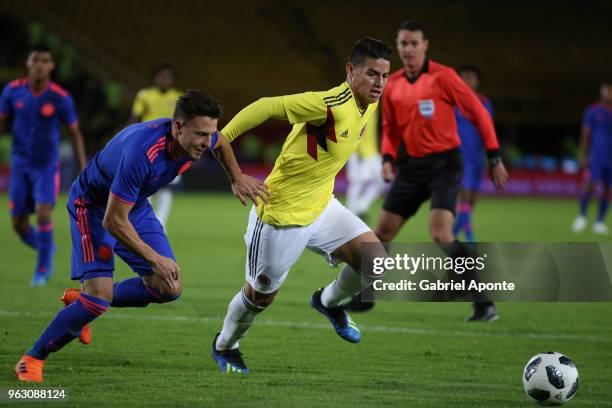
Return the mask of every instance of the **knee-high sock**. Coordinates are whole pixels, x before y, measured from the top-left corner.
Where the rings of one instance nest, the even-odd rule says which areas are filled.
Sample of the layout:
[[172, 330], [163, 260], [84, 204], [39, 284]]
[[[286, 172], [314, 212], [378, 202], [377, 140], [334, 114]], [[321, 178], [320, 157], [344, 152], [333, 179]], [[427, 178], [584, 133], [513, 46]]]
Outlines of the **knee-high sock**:
[[600, 199], [599, 205], [599, 209], [597, 218], [597, 222], [601, 222], [603, 223], [607, 214], [608, 209], [609, 205], [609, 200], [608, 195], [604, 194]]
[[266, 308], [255, 305], [246, 295], [243, 288], [239, 293], [237, 293], [231, 301], [228, 307], [228, 311], [224, 321], [223, 327], [217, 339], [215, 346], [217, 350], [227, 350], [239, 347], [239, 340], [244, 337], [252, 324], [256, 316]]
[[148, 288], [140, 277], [135, 277], [116, 282], [113, 286], [113, 299], [111, 303], [111, 307], [144, 307], [151, 303], [166, 303], [177, 299], [181, 294], [171, 297], [163, 295], [154, 289]]
[[50, 353], [58, 351], [76, 337], [80, 334], [82, 328], [107, 310], [109, 302], [99, 298], [85, 294], [81, 294], [79, 298], [74, 302], [60, 311], [49, 325], [35, 344], [27, 353], [27, 354], [39, 359], [46, 359]]
[[21, 234], [19, 234], [20, 239], [27, 245], [32, 248], [35, 249], [37, 248], [37, 233], [35, 229], [30, 225], [28, 225], [28, 227], [25, 233]]
[[326, 307], [334, 307], [347, 302], [355, 295], [361, 291], [361, 277], [360, 272], [347, 265], [346, 264], [342, 270], [334, 281], [324, 288], [321, 298], [322, 304]]
[[458, 207], [458, 211], [453, 229], [453, 235], [457, 236], [463, 230], [465, 230], [466, 226], [471, 220], [471, 216], [472, 206], [467, 202], [461, 202]]
[[169, 188], [161, 188], [156, 194], [156, 205], [155, 212], [160, 222], [165, 228], [167, 223], [172, 204], [173, 196], [173, 191]]
[[579, 211], [580, 215], [585, 216], [586, 216], [588, 208], [589, 205], [592, 197], [591, 193], [587, 191], [584, 191], [580, 197], [579, 202]]
[[38, 224], [37, 236], [36, 237], [37, 261], [36, 272], [41, 273], [46, 273], [52, 271], [53, 251], [53, 224], [50, 222]]

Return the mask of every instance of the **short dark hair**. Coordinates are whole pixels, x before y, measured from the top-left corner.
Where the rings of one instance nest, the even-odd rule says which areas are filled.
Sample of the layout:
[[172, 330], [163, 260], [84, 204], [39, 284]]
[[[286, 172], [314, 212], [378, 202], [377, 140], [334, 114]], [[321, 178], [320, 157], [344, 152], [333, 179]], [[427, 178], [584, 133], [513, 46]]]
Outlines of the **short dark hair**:
[[33, 52], [37, 52], [52, 53], [52, 51], [50, 47], [46, 44], [39, 43], [37, 44], [33, 44], [33, 45], [29, 47], [29, 50], [28, 55], [32, 54]]
[[471, 72], [475, 74], [478, 78], [478, 80], [481, 80], [482, 74], [481, 75], [481, 71], [476, 65], [464, 64], [457, 67], [456, 72], [460, 75], [464, 72]]
[[181, 120], [188, 122], [197, 116], [205, 116], [217, 119], [220, 118], [223, 112], [223, 107], [218, 101], [206, 93], [196, 89], [188, 89], [177, 101], [173, 117], [173, 120]]
[[373, 59], [377, 59], [381, 58], [386, 60], [390, 60], [391, 52], [391, 48], [381, 41], [370, 37], [366, 37], [359, 40], [355, 43], [350, 52], [348, 60], [352, 64], [356, 66], [362, 65], [368, 57]]
[[170, 71], [174, 79], [176, 79], [176, 70], [172, 65], [165, 63], [163, 63], [156, 66], [153, 71], [153, 77], [155, 77], [160, 73], [164, 71]]
[[427, 39], [428, 37], [428, 31], [423, 24], [415, 20], [404, 20], [400, 25], [397, 31], [402, 30], [406, 30], [414, 32], [421, 31], [422, 33], [423, 39]]

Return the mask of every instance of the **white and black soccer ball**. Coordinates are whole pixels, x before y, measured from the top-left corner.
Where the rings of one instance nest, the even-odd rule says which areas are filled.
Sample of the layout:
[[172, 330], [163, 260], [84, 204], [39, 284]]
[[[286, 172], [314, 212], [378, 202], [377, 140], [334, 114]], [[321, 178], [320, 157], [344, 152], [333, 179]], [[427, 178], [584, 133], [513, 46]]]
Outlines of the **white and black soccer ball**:
[[543, 405], [560, 405], [565, 403], [571, 399], [575, 394], [579, 385], [579, 377], [577, 368], [570, 358], [560, 353], [554, 352], [545, 352], [536, 355], [530, 359], [524, 369], [522, 380], [525, 392], [532, 398]]

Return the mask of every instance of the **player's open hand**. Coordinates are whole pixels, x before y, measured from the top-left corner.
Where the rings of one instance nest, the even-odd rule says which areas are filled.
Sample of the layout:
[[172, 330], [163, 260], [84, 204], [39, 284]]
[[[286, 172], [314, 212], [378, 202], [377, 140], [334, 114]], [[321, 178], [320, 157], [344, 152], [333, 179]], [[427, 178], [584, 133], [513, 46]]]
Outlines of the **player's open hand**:
[[395, 176], [395, 172], [393, 166], [393, 164], [389, 161], [385, 161], [382, 165], [382, 170], [381, 175], [384, 181], [386, 182], [390, 182], [394, 180]]
[[501, 190], [505, 185], [508, 179], [508, 174], [506, 169], [502, 161], [499, 161], [496, 165], [490, 168], [490, 176], [495, 186], [496, 190]]
[[176, 283], [179, 278], [180, 269], [177, 263], [173, 259], [162, 256], [160, 256], [151, 265], [154, 273], [158, 276], [171, 288], [176, 289]]
[[243, 173], [235, 178], [231, 185], [233, 193], [245, 207], [249, 198], [254, 204], [257, 204], [257, 196], [267, 205], [270, 194], [267, 185], [258, 179]]

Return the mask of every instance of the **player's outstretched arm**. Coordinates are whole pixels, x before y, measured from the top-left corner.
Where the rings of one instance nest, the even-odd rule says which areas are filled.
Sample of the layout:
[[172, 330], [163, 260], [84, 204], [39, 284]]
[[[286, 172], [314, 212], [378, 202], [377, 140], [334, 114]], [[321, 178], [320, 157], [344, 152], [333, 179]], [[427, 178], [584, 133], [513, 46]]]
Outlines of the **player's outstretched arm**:
[[110, 193], [103, 223], [103, 227], [122, 244], [129, 249], [140, 256], [151, 265], [154, 272], [157, 275], [171, 288], [176, 288], [175, 283], [179, 277], [180, 269], [174, 260], [160, 255], [142, 240], [129, 220], [128, 216], [133, 206], [120, 200]]
[[219, 162], [226, 172], [230, 181], [234, 195], [238, 198], [243, 205], [247, 205], [247, 200], [251, 199], [254, 204], [256, 204], [257, 197], [260, 197], [264, 203], [268, 202], [269, 193], [268, 188], [265, 183], [251, 176], [244, 174], [238, 164], [230, 144], [224, 135], [220, 134], [218, 141], [212, 153]]
[[80, 171], [83, 171], [86, 165], [87, 161], [85, 150], [83, 137], [79, 127], [77, 123], [76, 123], [69, 127], [68, 126], [68, 131], [72, 140], [73, 148], [75, 154], [79, 163]]

